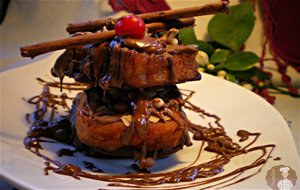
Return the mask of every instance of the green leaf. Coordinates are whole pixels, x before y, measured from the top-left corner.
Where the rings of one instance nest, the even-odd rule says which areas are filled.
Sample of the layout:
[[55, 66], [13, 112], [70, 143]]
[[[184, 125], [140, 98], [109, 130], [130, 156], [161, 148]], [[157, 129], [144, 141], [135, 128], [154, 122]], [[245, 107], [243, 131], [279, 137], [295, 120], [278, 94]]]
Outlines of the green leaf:
[[229, 48], [228, 47], [223, 45], [216, 41], [209, 41], [206, 43], [208, 43], [215, 49], [231, 49]]
[[209, 43], [203, 41], [199, 41], [197, 42], [198, 48], [198, 49], [207, 53], [209, 57], [210, 56], [211, 56], [215, 50], [214, 49]]
[[244, 52], [237, 52], [230, 56], [224, 64], [224, 67], [229, 70], [236, 71], [242, 71], [247, 70], [253, 67], [259, 60], [259, 58], [255, 53], [251, 52], [246, 52], [246, 51]]
[[179, 30], [179, 34], [178, 37], [182, 44], [188, 45], [189, 44], [196, 44], [198, 40], [197, 39], [195, 34], [194, 29], [193, 27], [189, 27], [187, 28], [183, 28]]
[[251, 69], [244, 71], [231, 71], [232, 76], [233, 75], [239, 80], [251, 83], [251, 78], [255, 76], [256, 76], [258, 69], [257, 67], [252, 67]]
[[248, 38], [253, 30], [255, 19], [253, 9], [253, 4], [249, 2], [245, 3], [242, 3], [238, 5], [229, 8], [229, 14], [222, 14], [220, 13], [215, 15], [210, 21], [208, 25], [208, 30], [209, 34], [213, 39], [221, 44], [226, 46], [234, 50], [239, 50]]
[[222, 64], [218, 64], [216, 65], [214, 70], [220, 70], [224, 68], [224, 64], [220, 63]]
[[194, 44], [198, 45], [198, 49], [203, 51], [207, 53], [209, 56], [213, 54], [214, 50], [214, 48], [208, 43], [203, 41], [197, 40], [195, 33], [194, 28], [190, 27], [188, 28], [184, 28], [180, 29], [178, 37], [182, 44], [186, 45], [190, 44]]
[[231, 74], [235, 76], [238, 80], [249, 82], [251, 83], [251, 78], [256, 75], [257, 71], [256, 73], [257, 68], [255, 67], [254, 67], [250, 69], [245, 71], [231, 71]]
[[226, 61], [229, 55], [230, 51], [228, 50], [221, 49], [217, 49], [212, 55], [210, 58], [210, 63], [221, 63]]

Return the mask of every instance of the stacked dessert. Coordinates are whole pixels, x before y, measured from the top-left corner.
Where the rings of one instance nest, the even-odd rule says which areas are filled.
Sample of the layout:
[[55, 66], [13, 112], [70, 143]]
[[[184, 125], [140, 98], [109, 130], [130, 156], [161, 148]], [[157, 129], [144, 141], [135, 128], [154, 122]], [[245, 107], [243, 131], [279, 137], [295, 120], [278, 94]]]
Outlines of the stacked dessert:
[[[85, 28], [86, 23], [74, 26], [70, 25], [67, 30], [73, 34], [70, 38], [21, 48], [22, 55], [32, 57], [46, 52], [65, 48], [64, 53], [59, 57], [51, 70], [52, 75], [59, 78], [61, 82], [65, 76], [73, 78], [78, 82], [86, 84], [88, 88], [77, 95], [74, 101], [69, 118], [73, 129], [73, 144], [80, 149], [91, 154], [133, 158], [139, 161], [139, 169], [152, 167], [156, 158], [162, 158], [180, 149], [185, 145], [190, 147], [191, 143], [188, 132], [189, 123], [182, 109], [185, 102], [176, 86], [179, 83], [201, 79], [201, 75], [198, 73], [195, 58], [198, 52], [197, 46], [189, 45], [181, 45], [178, 39], [178, 28], [194, 25], [194, 20], [191, 16], [227, 11], [227, 1], [222, 3], [182, 10], [159, 12], [137, 16], [131, 15], [117, 19], [104, 19], [97, 23], [87, 22], [88, 28]], [[145, 25], [144, 21], [155, 21]], [[160, 19], [164, 22], [156, 22]]]
[[191, 145], [188, 133], [188, 121], [181, 107], [182, 102], [181, 95], [176, 86], [177, 83], [201, 79], [200, 75], [197, 71], [195, 57], [198, 51], [194, 46], [179, 45], [177, 38], [178, 30], [173, 28], [160, 37], [153, 37], [145, 31], [145, 26], [143, 20], [136, 16], [127, 16], [121, 18], [116, 24], [115, 30], [117, 35], [112, 40], [85, 46], [68, 49], [59, 57], [51, 71], [54, 76], [62, 78], [66, 75], [73, 78], [78, 82], [86, 83], [91, 87], [83, 92], [78, 94], [74, 102], [71, 115], [71, 122], [76, 132], [75, 145], [90, 152], [113, 156], [118, 156], [134, 158], [139, 160], [140, 169], [151, 167], [155, 158], [164, 157], [180, 149], [185, 145]]

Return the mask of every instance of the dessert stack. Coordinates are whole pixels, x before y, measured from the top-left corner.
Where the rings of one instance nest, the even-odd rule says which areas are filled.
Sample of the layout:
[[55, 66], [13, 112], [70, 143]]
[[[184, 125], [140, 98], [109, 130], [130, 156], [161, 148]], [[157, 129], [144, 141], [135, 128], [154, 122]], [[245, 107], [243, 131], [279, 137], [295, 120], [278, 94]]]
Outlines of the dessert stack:
[[79, 149], [91, 155], [133, 158], [139, 162], [139, 169], [146, 169], [152, 167], [156, 158], [163, 158], [180, 149], [185, 145], [190, 147], [191, 143], [188, 132], [189, 122], [182, 109], [185, 102], [176, 86], [179, 83], [202, 79], [198, 72], [195, 60], [198, 50], [194, 45], [182, 45], [177, 37], [179, 28], [193, 26], [195, 21], [193, 16], [227, 11], [227, 3], [223, 1], [219, 3], [204, 6], [138, 15], [129, 15], [118, 19], [108, 18], [84, 23], [70, 24], [67, 30], [72, 36], [66, 39], [29, 46], [20, 48], [23, 56], [33, 57], [53, 50], [66, 49], [58, 58], [51, 70], [52, 75], [59, 78], [62, 83], [64, 77], [68, 76], [78, 82], [86, 84], [88, 88], [82, 92], [78, 93], [73, 103], [69, 118], [73, 131], [73, 144]]

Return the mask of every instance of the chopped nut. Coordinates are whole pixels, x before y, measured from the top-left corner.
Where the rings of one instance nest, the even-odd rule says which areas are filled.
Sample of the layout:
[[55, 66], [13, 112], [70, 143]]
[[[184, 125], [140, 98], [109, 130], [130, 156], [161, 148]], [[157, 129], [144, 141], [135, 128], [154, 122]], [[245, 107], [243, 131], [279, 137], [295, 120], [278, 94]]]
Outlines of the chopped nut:
[[168, 116], [165, 115], [163, 116], [164, 120], [169, 121], [167, 120], [171, 120], [172, 119]]
[[132, 115], [125, 115], [121, 117], [121, 119], [124, 125], [128, 127], [131, 125], [132, 121]]
[[149, 117], [149, 122], [156, 123], [160, 120], [160, 118], [152, 115]]
[[160, 98], [155, 98], [154, 100], [153, 98], [153, 103], [154, 107], [159, 108], [160, 108], [164, 105], [164, 101]]
[[178, 40], [176, 38], [172, 38], [168, 40], [168, 44], [175, 45], [179, 44], [178, 43]]
[[150, 168], [154, 166], [155, 164], [155, 162], [153, 158], [149, 157], [147, 159], [146, 157], [144, 164], [144, 168]]

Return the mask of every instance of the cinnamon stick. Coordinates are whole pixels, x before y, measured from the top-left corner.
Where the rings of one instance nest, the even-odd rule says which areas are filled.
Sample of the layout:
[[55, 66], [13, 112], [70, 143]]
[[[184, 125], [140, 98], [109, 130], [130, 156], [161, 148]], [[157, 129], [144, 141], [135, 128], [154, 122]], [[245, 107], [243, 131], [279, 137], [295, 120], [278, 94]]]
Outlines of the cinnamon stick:
[[[215, 3], [208, 4], [200, 6], [198, 6], [187, 8], [178, 9], [163, 11], [161, 11], [150, 13], [141, 14], [137, 15], [143, 19], [145, 23], [149, 23], [153, 22], [160, 21], [174, 20], [180, 18], [185, 18], [205, 15], [214, 14], [220, 12], [228, 12], [228, 1], [226, 0], [222, 0], [222, 1]], [[91, 20], [87, 22], [75, 23], [70, 23], [66, 29], [68, 33], [73, 33], [81, 31], [95, 31], [99, 30], [104, 26], [108, 26], [114, 25], [114, 23], [119, 19], [117, 18], [104, 18], [106, 19]]]
[[[112, 30], [110, 31], [98, 32], [84, 35], [80, 36], [71, 37], [69, 38], [52, 41], [39, 43], [34, 45], [26, 46], [20, 48], [21, 54], [24, 57], [29, 57], [33, 58], [36, 56], [53, 51], [63, 49], [74, 47], [82, 45], [86, 45], [92, 43], [98, 43], [102, 41], [108, 40], [114, 37], [116, 31]], [[146, 26], [149, 31], [150, 32], [162, 30], [166, 30], [172, 28], [180, 28], [188, 26], [194, 25], [195, 19], [193, 18], [183, 18], [185, 19], [180, 19], [172, 21], [167, 23], [161, 22], [146, 24]]]

